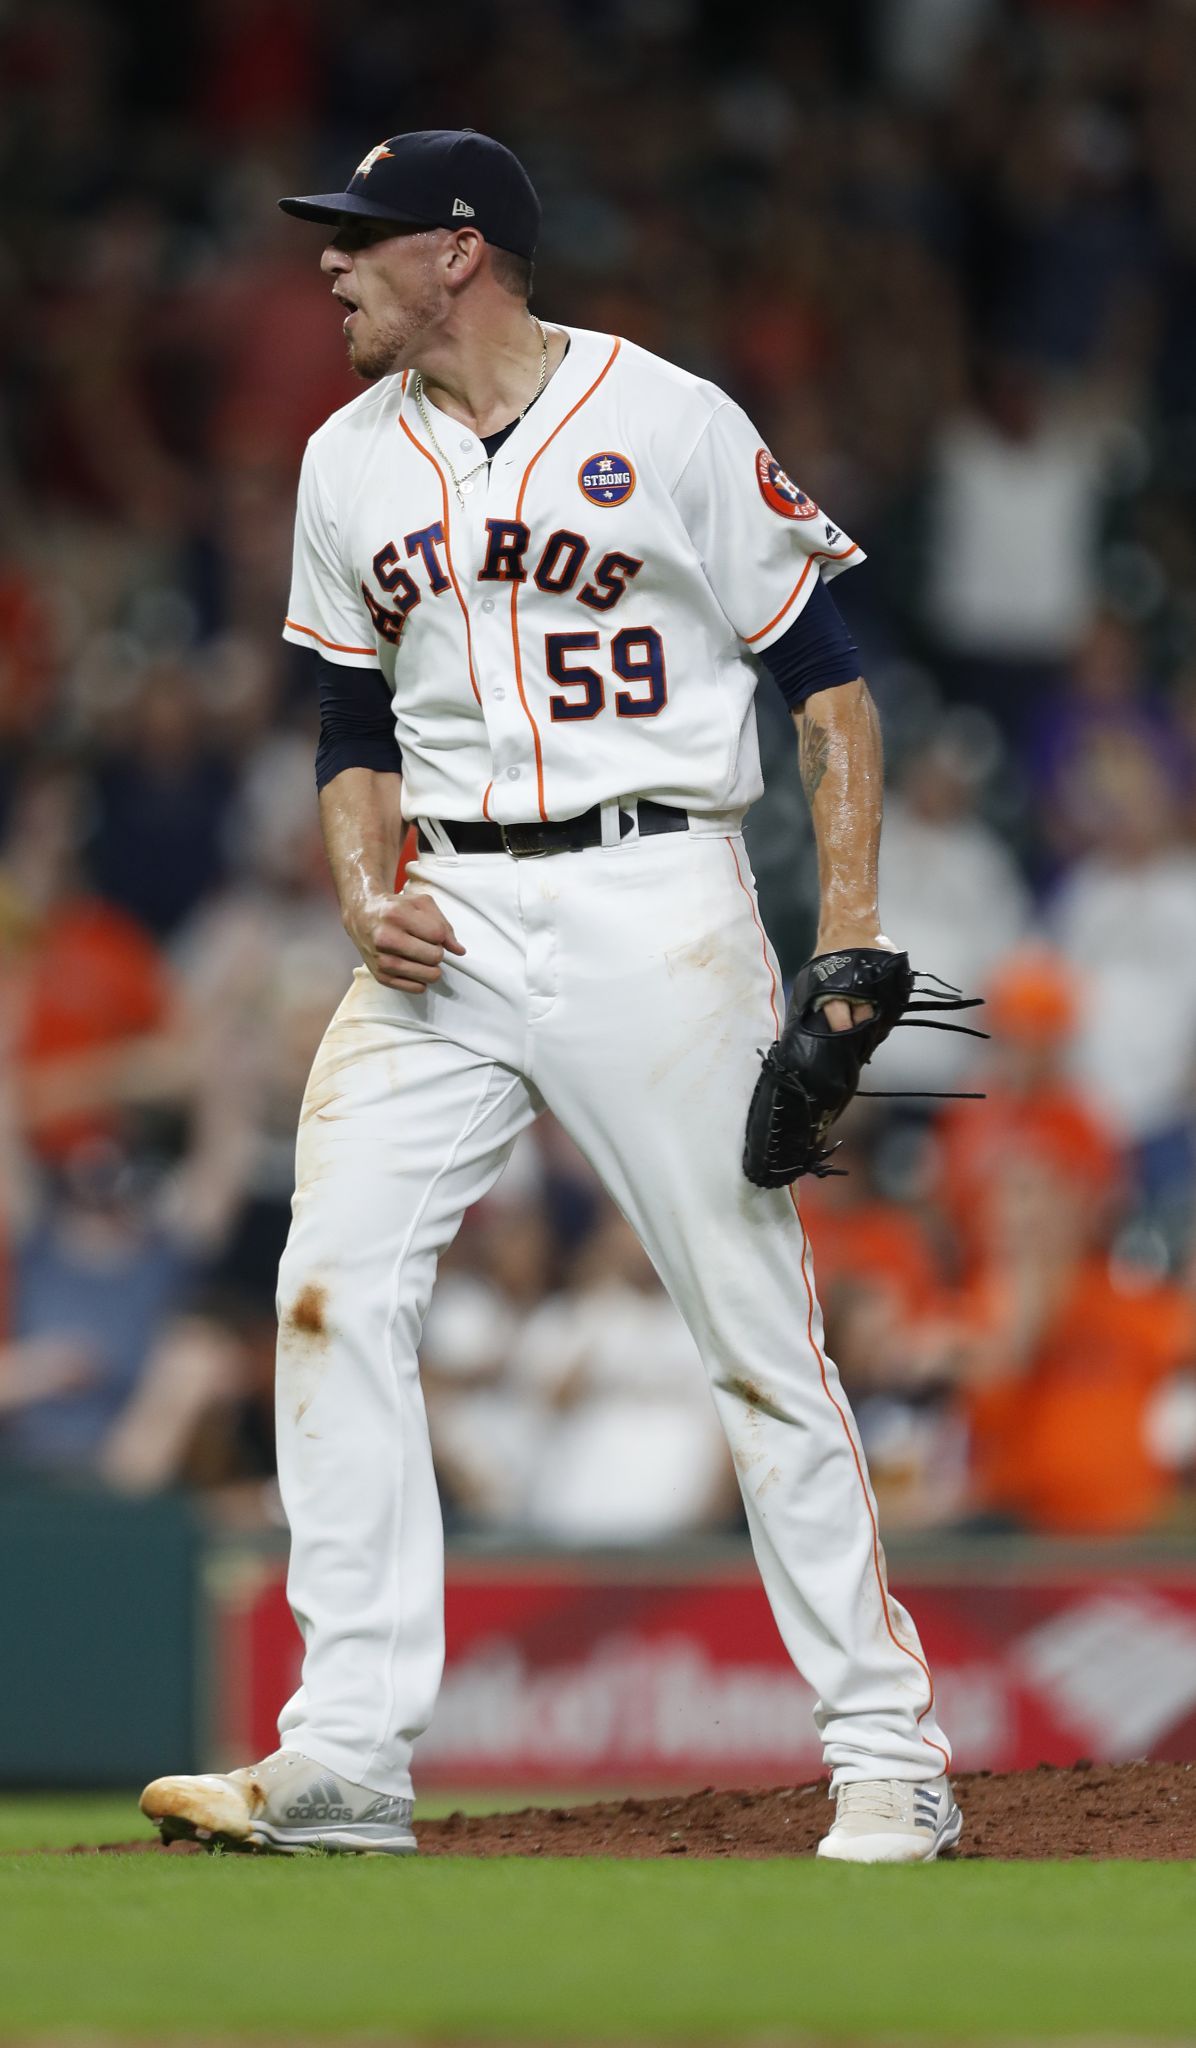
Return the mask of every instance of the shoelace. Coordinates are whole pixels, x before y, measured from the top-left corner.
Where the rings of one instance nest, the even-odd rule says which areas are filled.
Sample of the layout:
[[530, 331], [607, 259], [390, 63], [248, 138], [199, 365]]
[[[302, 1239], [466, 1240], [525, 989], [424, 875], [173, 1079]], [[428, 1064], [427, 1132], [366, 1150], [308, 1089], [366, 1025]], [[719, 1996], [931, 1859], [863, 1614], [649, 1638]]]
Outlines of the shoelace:
[[837, 1816], [841, 1818], [848, 1815], [853, 1818], [899, 1822], [906, 1818], [902, 1793], [909, 1789], [889, 1780], [873, 1780], [848, 1783], [840, 1787], [836, 1795]]

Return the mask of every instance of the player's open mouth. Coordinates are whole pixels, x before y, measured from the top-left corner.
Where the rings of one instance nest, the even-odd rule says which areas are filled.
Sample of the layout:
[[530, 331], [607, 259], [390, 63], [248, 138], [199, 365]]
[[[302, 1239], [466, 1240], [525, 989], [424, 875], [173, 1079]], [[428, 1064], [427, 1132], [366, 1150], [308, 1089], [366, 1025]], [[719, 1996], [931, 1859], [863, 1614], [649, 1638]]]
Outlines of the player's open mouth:
[[342, 327], [347, 332], [359, 308], [357, 302], [346, 294], [334, 291], [333, 295], [341, 305], [347, 308], [347, 314]]

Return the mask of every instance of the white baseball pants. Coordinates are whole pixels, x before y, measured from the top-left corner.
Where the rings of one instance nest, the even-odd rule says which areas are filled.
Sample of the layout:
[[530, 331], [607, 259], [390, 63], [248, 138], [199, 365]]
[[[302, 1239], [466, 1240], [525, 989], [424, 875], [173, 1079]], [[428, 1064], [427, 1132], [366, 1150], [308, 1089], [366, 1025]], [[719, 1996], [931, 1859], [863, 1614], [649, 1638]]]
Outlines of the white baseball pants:
[[409, 884], [435, 897], [467, 950], [423, 996], [384, 990], [361, 966], [316, 1058], [301, 1113], [292, 1229], [280, 1272], [277, 1416], [280, 1483], [292, 1537], [288, 1594], [306, 1645], [302, 1686], [279, 1718], [282, 1744], [381, 1794], [409, 1795], [412, 1746], [434, 1710], [443, 1664], [443, 1541], [416, 1355], [439, 1259], [470, 1206], [492, 1186], [518, 1134], [546, 1106], [575, 1140], [635, 1229], [696, 1338], [738, 1472], [755, 1554], [780, 1633], [795, 1664], [819, 1696], [816, 1718], [835, 1783], [870, 1777], [928, 1780], [948, 1768], [929, 1671], [911, 1618], [888, 1593], [875, 1505], [855, 1424], [824, 1342], [807, 1241], [791, 1191], [759, 1191], [741, 1173], [745, 1116], [762, 1049], [777, 1034], [781, 1003], [777, 965], [763, 933], [742, 837], [698, 830], [540, 858], [421, 856]]

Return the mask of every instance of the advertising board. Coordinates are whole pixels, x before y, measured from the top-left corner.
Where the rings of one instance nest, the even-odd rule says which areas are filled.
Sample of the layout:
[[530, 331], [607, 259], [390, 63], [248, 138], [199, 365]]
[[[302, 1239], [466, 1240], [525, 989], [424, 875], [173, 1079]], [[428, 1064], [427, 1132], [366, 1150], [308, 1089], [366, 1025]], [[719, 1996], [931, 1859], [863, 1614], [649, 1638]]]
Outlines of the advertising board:
[[[418, 1746], [420, 1786], [586, 1787], [782, 1781], [815, 1776], [821, 1767], [809, 1690], [792, 1669], [751, 1566], [628, 1568], [612, 1562], [458, 1561], [448, 1572], [446, 1677], [435, 1719]], [[893, 1587], [917, 1615], [959, 1769], [1007, 1770], [1079, 1760], [1196, 1759], [1196, 1568], [1070, 1571], [1022, 1577], [998, 1570], [947, 1577], [907, 1569]], [[299, 1679], [300, 1648], [276, 1568], [224, 1611], [219, 1628], [218, 1746], [222, 1757], [263, 1755], [276, 1745], [274, 1716]]]

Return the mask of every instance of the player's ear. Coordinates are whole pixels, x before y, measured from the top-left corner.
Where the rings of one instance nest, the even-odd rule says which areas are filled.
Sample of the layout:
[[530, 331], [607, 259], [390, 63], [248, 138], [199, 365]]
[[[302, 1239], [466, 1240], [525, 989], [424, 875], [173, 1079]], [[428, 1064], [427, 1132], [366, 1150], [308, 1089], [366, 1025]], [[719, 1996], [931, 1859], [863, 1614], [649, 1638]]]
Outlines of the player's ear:
[[446, 279], [454, 288], [458, 288], [475, 275], [483, 262], [485, 245], [483, 237], [476, 229], [464, 227], [447, 234], [443, 252]]

